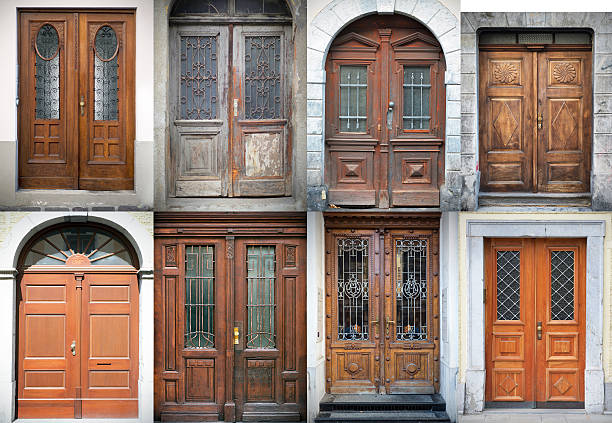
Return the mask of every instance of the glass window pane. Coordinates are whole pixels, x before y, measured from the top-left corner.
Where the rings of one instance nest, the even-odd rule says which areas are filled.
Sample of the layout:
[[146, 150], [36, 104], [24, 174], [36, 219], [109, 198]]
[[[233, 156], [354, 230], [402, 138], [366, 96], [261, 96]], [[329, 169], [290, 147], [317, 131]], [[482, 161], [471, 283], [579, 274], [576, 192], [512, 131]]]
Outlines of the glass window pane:
[[427, 240], [407, 239], [396, 241], [396, 339], [401, 340], [427, 340], [427, 307], [428, 295], [427, 272]]
[[366, 115], [367, 97], [367, 66], [340, 66], [340, 132], [365, 132], [367, 119]]
[[574, 251], [551, 251], [551, 320], [574, 320], [574, 286], [575, 282], [574, 275]]
[[281, 50], [281, 36], [246, 36], [245, 41], [245, 77], [244, 85], [245, 89], [244, 98], [246, 119], [278, 119], [283, 118], [281, 108], [282, 103], [281, 84], [281, 60], [283, 54]]
[[406, 130], [418, 130], [429, 129], [430, 125], [430, 92], [431, 88], [430, 71], [430, 67], [424, 67], [404, 66], [404, 82], [403, 87], [404, 93], [403, 110], [403, 128]]
[[180, 41], [181, 57], [180, 68], [180, 119], [199, 120], [208, 120], [217, 118], [217, 42], [217, 36], [181, 36]]
[[368, 262], [369, 250], [368, 239], [343, 238], [338, 240], [338, 253], [337, 257], [338, 263], [337, 281], [338, 321], [338, 340], [369, 340], [369, 273]]
[[171, 16], [175, 16], [185, 14], [226, 14], [228, 11], [228, 0], [178, 0], [173, 7], [171, 14]]
[[60, 76], [59, 49], [59, 36], [57, 31], [51, 24], [45, 24], [39, 30], [36, 37], [36, 50], [35, 75], [36, 107], [35, 111], [36, 119], [60, 119], [60, 93], [59, 80]]
[[215, 274], [214, 270], [214, 246], [186, 246], [185, 291], [185, 336], [184, 347], [188, 349], [211, 348], [215, 347], [214, 330], [214, 310], [215, 306], [214, 293]]
[[94, 120], [118, 120], [118, 53], [118, 42], [115, 31], [109, 26], [105, 25], [98, 30], [95, 37], [94, 46]]
[[497, 320], [520, 320], [520, 251], [497, 251], [497, 273]]
[[276, 347], [275, 321], [275, 283], [276, 279], [275, 268], [275, 246], [247, 246], [247, 315], [246, 348], [265, 348], [270, 349]]

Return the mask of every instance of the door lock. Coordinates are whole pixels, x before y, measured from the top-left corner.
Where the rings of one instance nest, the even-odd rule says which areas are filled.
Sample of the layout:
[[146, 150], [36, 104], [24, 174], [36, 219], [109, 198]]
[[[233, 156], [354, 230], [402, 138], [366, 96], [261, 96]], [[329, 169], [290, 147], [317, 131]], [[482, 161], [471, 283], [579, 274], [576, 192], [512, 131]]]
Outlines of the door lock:
[[378, 334], [380, 332], [379, 327], [379, 320], [372, 320], [371, 322], [372, 326], [376, 326]]
[[81, 116], [84, 116], [85, 112], [85, 104], [84, 97], [82, 94], [80, 97], [79, 107], [80, 105], [80, 112]]
[[234, 345], [238, 345], [240, 342], [239, 343], [239, 338], [240, 334], [239, 329], [238, 327], [234, 327], [234, 333], [233, 331], [234, 337]]
[[234, 117], [237, 117], [238, 115], [238, 99], [233, 99], [233, 105], [234, 113]]
[[73, 340], [70, 346], [71, 352], [74, 357], [76, 354], [76, 342], [77, 341]]
[[393, 117], [394, 102], [390, 101], [389, 104], [387, 114], [387, 127], [390, 131], [392, 129]]
[[386, 335], [389, 336], [390, 325], [395, 324], [395, 321], [388, 318], [385, 319], [386, 325]]
[[542, 322], [537, 322], [537, 339], [540, 340], [542, 339]]
[[543, 118], [542, 114], [539, 114], [537, 118], [537, 127], [538, 129], [542, 129], [543, 123]]

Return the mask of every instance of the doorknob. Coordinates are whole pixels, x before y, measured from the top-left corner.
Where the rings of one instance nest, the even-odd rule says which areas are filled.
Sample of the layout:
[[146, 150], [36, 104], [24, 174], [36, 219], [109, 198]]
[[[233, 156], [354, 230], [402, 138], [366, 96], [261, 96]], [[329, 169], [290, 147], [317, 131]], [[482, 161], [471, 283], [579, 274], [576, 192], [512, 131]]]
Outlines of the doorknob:
[[542, 322], [537, 322], [537, 339], [540, 340], [542, 339]]
[[234, 345], [238, 345], [239, 343], [239, 336], [240, 334], [239, 329], [238, 327], [234, 327]]
[[390, 326], [391, 324], [395, 324], [395, 321], [388, 318], [385, 319], [386, 323], [386, 335], [389, 336], [389, 332]]
[[392, 129], [393, 116], [394, 102], [390, 101], [389, 104], [387, 114], [387, 127], [388, 129]]
[[73, 340], [70, 346], [71, 352], [74, 357], [76, 354], [76, 342], [77, 341]]
[[539, 114], [537, 118], [537, 125], [538, 129], [542, 129], [543, 119], [543, 118], [542, 114]]
[[80, 97], [79, 107], [80, 105], [80, 112], [81, 116], [84, 116], [85, 110], [85, 104], [84, 97], [82, 94]]

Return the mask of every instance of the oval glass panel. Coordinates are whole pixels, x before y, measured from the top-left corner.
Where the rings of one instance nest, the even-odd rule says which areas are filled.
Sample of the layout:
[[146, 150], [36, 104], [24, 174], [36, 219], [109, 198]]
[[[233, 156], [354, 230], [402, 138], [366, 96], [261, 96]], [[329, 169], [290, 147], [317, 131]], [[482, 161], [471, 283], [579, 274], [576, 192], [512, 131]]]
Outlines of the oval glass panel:
[[51, 60], [56, 54], [58, 50], [59, 46], [59, 36], [57, 31], [52, 25], [48, 24], [44, 24], [39, 30], [37, 34], [36, 41], [36, 50], [38, 55], [42, 58], [46, 60]]
[[107, 61], [113, 58], [116, 54], [118, 45], [117, 38], [115, 31], [109, 26], [105, 25], [98, 29], [95, 39], [95, 49], [96, 53], [101, 60]]

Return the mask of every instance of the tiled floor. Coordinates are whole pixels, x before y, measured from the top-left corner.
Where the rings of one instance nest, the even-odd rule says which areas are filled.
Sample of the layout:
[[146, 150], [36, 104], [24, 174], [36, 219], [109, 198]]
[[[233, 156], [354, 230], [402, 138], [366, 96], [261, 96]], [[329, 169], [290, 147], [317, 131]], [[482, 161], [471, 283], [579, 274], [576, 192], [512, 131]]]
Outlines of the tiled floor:
[[459, 416], [458, 423], [579, 423], [583, 422], [590, 423], [612, 423], [612, 415], [587, 415], [583, 412], [575, 411], [562, 412], [554, 411], [521, 411], [517, 412], [499, 411], [489, 411], [476, 415], [471, 415]]

